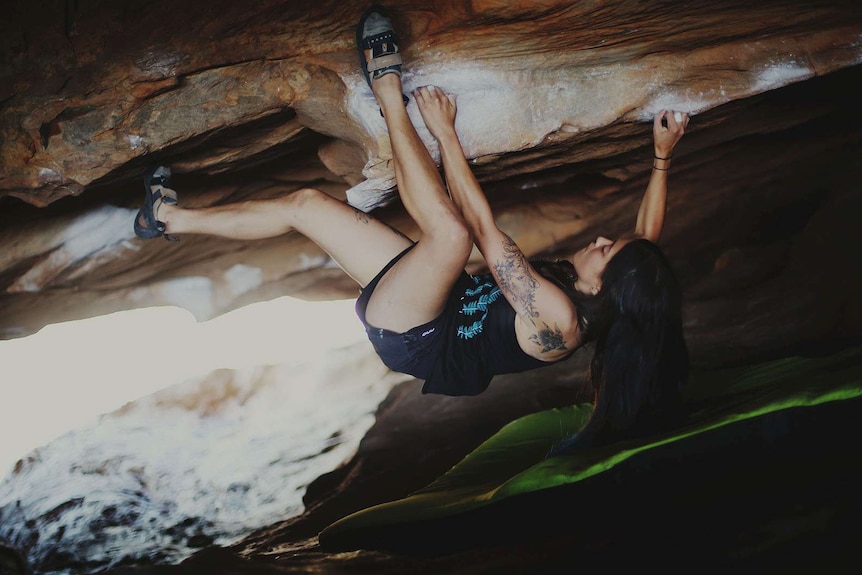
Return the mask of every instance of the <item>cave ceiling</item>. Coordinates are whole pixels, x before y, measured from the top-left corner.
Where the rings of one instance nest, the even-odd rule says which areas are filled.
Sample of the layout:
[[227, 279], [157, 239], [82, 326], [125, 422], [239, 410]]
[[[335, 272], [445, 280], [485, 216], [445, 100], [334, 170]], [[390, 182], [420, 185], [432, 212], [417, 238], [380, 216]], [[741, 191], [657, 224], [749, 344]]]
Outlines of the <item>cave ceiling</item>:
[[[651, 117], [663, 108], [681, 110], [693, 117], [674, 155], [663, 245], [685, 288], [687, 336], [695, 361], [708, 365], [727, 364], [798, 347], [844, 341], [862, 334], [859, 261], [862, 166], [862, 7], [854, 1], [586, 1], [437, 1], [390, 2], [405, 59], [404, 89], [433, 84], [457, 95], [462, 145], [504, 228], [529, 255], [554, 257], [581, 246], [598, 234], [613, 236], [630, 228], [651, 167]], [[384, 122], [358, 67], [353, 27], [367, 4], [353, 1], [80, 1], [29, 2], [13, 0], [0, 24], [0, 243], [0, 338], [30, 335], [47, 324], [154, 305], [180, 305], [203, 321], [246, 304], [288, 295], [309, 299], [355, 298], [358, 289], [323, 251], [297, 233], [254, 243], [187, 235], [179, 243], [135, 238], [131, 224], [143, 195], [142, 175], [149, 164], [170, 164], [182, 206], [199, 207], [282, 195], [312, 185], [394, 224], [415, 238], [415, 229], [398, 201]], [[412, 101], [408, 109], [435, 160], [439, 154]], [[481, 258], [474, 252], [470, 268], [481, 270]]]

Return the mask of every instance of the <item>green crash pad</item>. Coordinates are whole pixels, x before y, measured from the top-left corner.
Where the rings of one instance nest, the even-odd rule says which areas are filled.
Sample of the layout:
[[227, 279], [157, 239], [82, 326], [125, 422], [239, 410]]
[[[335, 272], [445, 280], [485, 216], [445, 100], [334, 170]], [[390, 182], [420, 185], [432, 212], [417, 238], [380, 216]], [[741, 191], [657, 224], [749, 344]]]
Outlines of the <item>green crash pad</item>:
[[[593, 500], [611, 497], [621, 511], [625, 506], [640, 513], [668, 513], [697, 505], [710, 488], [726, 494], [729, 485], [739, 491], [731, 500], [742, 501], [746, 485], [761, 481], [760, 490], [777, 494], [774, 487], [804, 489], [819, 467], [834, 467], [853, 446], [841, 444], [835, 437], [851, 437], [856, 447], [858, 433], [843, 434], [845, 424], [862, 406], [862, 347], [853, 347], [827, 357], [791, 357], [751, 366], [708, 372], [693, 372], [686, 390], [687, 421], [683, 427], [662, 435], [595, 448], [576, 450], [564, 456], [546, 457], [554, 444], [580, 429], [591, 411], [589, 403], [531, 414], [511, 422], [435, 481], [405, 498], [363, 509], [334, 523], [319, 533], [321, 547], [331, 549], [377, 548], [400, 551], [445, 552], [473, 546], [480, 541], [499, 543], [507, 532], [517, 541], [527, 532], [543, 533], [542, 524], [549, 523], [557, 505], [566, 504], [566, 517], [578, 517], [578, 510], [592, 515], [585, 525], [607, 511], [608, 504]], [[729, 469], [743, 466], [754, 471], [741, 481]], [[667, 484], [686, 479], [685, 485], [663, 486], [657, 478]], [[719, 505], [722, 498], [708, 497], [712, 505]], [[539, 525], [523, 526], [528, 517]], [[763, 493], [748, 496], [760, 502]], [[627, 484], [625, 494], [619, 494], [621, 484]], [[720, 516], [723, 508], [715, 508], [712, 514]]]

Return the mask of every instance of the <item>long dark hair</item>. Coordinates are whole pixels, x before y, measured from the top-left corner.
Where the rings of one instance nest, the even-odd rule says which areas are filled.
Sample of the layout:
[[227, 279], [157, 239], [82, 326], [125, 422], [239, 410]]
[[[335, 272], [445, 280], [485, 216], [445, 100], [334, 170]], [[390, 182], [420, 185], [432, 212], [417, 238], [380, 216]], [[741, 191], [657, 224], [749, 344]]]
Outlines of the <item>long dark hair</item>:
[[[628, 243], [609, 261], [601, 277], [602, 287], [597, 296], [589, 296], [574, 290], [574, 280], [565, 291], [576, 305], [581, 330], [594, 349], [589, 376], [596, 394], [592, 415], [583, 429], [554, 448], [551, 455], [563, 453], [575, 447], [598, 445], [658, 432], [680, 423], [682, 416], [681, 389], [688, 377], [689, 357], [682, 329], [682, 300], [680, 286], [665, 255], [653, 242], [641, 239]], [[574, 276], [574, 268], [562, 262], [552, 265], [539, 264], [537, 271], [559, 285]]]

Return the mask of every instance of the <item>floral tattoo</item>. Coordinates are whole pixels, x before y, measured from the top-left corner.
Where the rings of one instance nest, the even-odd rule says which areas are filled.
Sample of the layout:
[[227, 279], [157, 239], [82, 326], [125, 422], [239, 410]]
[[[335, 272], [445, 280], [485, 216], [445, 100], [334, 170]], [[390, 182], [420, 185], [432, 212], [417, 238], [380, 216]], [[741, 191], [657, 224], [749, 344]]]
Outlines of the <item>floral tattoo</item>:
[[535, 296], [539, 283], [531, 273], [529, 264], [525, 256], [510, 237], [504, 235], [503, 246], [503, 258], [497, 261], [494, 266], [499, 282], [499, 287], [511, 297], [512, 301], [518, 304], [516, 311], [523, 317], [527, 319], [534, 325], [539, 314], [535, 307]]

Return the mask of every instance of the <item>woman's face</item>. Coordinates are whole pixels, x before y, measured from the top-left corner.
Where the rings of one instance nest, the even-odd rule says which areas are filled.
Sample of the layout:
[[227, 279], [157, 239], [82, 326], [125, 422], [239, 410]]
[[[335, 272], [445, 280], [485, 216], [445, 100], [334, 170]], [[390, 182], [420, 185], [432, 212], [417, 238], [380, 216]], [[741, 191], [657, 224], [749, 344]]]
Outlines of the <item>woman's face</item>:
[[572, 255], [571, 261], [576, 271], [578, 278], [575, 285], [576, 289], [584, 293], [595, 295], [601, 288], [601, 276], [610, 260], [628, 243], [633, 240], [629, 238], [614, 241], [599, 235], [596, 240]]

